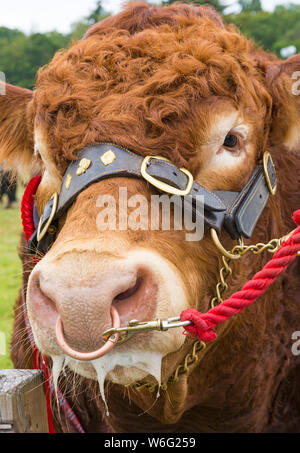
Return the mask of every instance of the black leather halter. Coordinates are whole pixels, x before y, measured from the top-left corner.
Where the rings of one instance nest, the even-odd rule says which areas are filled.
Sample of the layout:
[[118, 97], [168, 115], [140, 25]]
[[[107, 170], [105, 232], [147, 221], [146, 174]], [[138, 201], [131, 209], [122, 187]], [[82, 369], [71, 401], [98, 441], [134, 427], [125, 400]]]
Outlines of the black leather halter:
[[258, 220], [268, 200], [270, 193], [274, 195], [276, 190], [276, 172], [270, 154], [266, 152], [262, 161], [257, 164], [248, 182], [240, 192], [222, 191], [209, 191], [193, 180], [192, 175], [185, 169], [179, 169], [167, 159], [159, 156], [149, 156], [145, 158], [131, 151], [112, 144], [101, 144], [96, 146], [86, 147], [79, 153], [78, 160], [72, 162], [67, 169], [63, 178], [60, 194], [54, 194], [46, 205], [36, 230], [29, 242], [29, 250], [34, 254], [36, 249], [46, 253], [55, 241], [59, 218], [64, 215], [80, 193], [93, 184], [105, 179], [115, 177], [132, 177], [144, 180], [157, 189], [161, 193], [166, 193], [180, 199], [184, 196], [186, 204], [192, 211], [195, 217], [203, 222], [202, 207], [201, 216], [197, 210], [196, 197], [203, 196], [204, 202], [204, 223], [207, 228], [213, 228], [219, 233], [224, 227], [233, 239], [243, 237], [250, 238]]

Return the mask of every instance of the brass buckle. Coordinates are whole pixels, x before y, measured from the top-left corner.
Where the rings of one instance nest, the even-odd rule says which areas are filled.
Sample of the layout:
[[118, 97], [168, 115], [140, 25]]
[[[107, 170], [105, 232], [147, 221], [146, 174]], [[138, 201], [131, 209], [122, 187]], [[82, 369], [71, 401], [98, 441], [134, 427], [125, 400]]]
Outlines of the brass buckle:
[[42, 231], [41, 230], [43, 215], [40, 220], [37, 231], [37, 241], [39, 242], [43, 239], [47, 232], [52, 222], [56, 212], [58, 204], [58, 194], [55, 192], [49, 200], [53, 199], [53, 204], [51, 213], [47, 222]]
[[186, 189], [182, 190], [176, 188], [166, 183], [159, 180], [152, 176], [147, 173], [147, 165], [151, 159], [164, 160], [162, 161], [172, 162], [168, 159], [160, 156], [146, 156], [143, 161], [141, 167], [141, 173], [144, 179], [152, 185], [161, 191], [174, 195], [181, 196], [185, 196], [189, 194], [192, 188], [193, 182], [193, 177], [191, 173], [187, 170], [183, 168], [178, 169], [181, 171], [188, 177], [188, 181]]
[[277, 188], [277, 184], [273, 187], [271, 183], [271, 182], [268, 170], [268, 162], [270, 161], [274, 168], [275, 169], [273, 161], [271, 156], [269, 152], [265, 151], [263, 157], [263, 164], [264, 172], [267, 184], [269, 190], [272, 195], [275, 195]]

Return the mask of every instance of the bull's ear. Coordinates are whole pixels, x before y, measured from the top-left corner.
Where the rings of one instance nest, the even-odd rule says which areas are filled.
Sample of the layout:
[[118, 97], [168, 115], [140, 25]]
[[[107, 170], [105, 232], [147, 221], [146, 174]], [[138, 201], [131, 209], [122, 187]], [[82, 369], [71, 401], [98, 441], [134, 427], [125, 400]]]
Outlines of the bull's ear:
[[28, 170], [31, 163], [34, 151], [33, 128], [33, 92], [29, 90], [2, 83], [0, 94], [0, 162], [6, 168], [16, 170]]
[[271, 127], [270, 136], [272, 144], [283, 144], [293, 151], [300, 151], [300, 53], [282, 62], [272, 64], [267, 68], [266, 75], [266, 80], [268, 88], [273, 100], [272, 120]]

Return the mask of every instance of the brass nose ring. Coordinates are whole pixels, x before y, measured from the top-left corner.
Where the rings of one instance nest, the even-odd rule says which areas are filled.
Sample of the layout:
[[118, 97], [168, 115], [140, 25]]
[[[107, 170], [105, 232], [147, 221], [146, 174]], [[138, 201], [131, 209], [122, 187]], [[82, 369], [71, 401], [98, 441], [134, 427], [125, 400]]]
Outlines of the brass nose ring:
[[[67, 355], [76, 360], [85, 361], [89, 361], [94, 360], [103, 356], [109, 352], [116, 344], [119, 338], [120, 333], [113, 334], [104, 345], [100, 348], [92, 352], [81, 352], [77, 351], [70, 346], [67, 342], [65, 338], [63, 329], [63, 325], [60, 315], [57, 321], [55, 330], [57, 342], [60, 347]], [[112, 328], [120, 328], [120, 318], [118, 312], [115, 307], [111, 306]]]

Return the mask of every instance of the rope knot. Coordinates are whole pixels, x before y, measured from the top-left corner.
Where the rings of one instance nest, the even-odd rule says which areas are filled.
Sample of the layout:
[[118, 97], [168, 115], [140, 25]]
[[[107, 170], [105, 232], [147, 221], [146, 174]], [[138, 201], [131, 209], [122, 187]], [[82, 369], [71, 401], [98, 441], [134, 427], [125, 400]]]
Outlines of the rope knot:
[[185, 310], [181, 313], [181, 321], [191, 321], [193, 325], [186, 326], [185, 329], [186, 333], [184, 334], [195, 339], [197, 337], [202, 341], [207, 342], [214, 341], [217, 337], [216, 333], [213, 329], [209, 322], [204, 319], [205, 315], [193, 308]]

